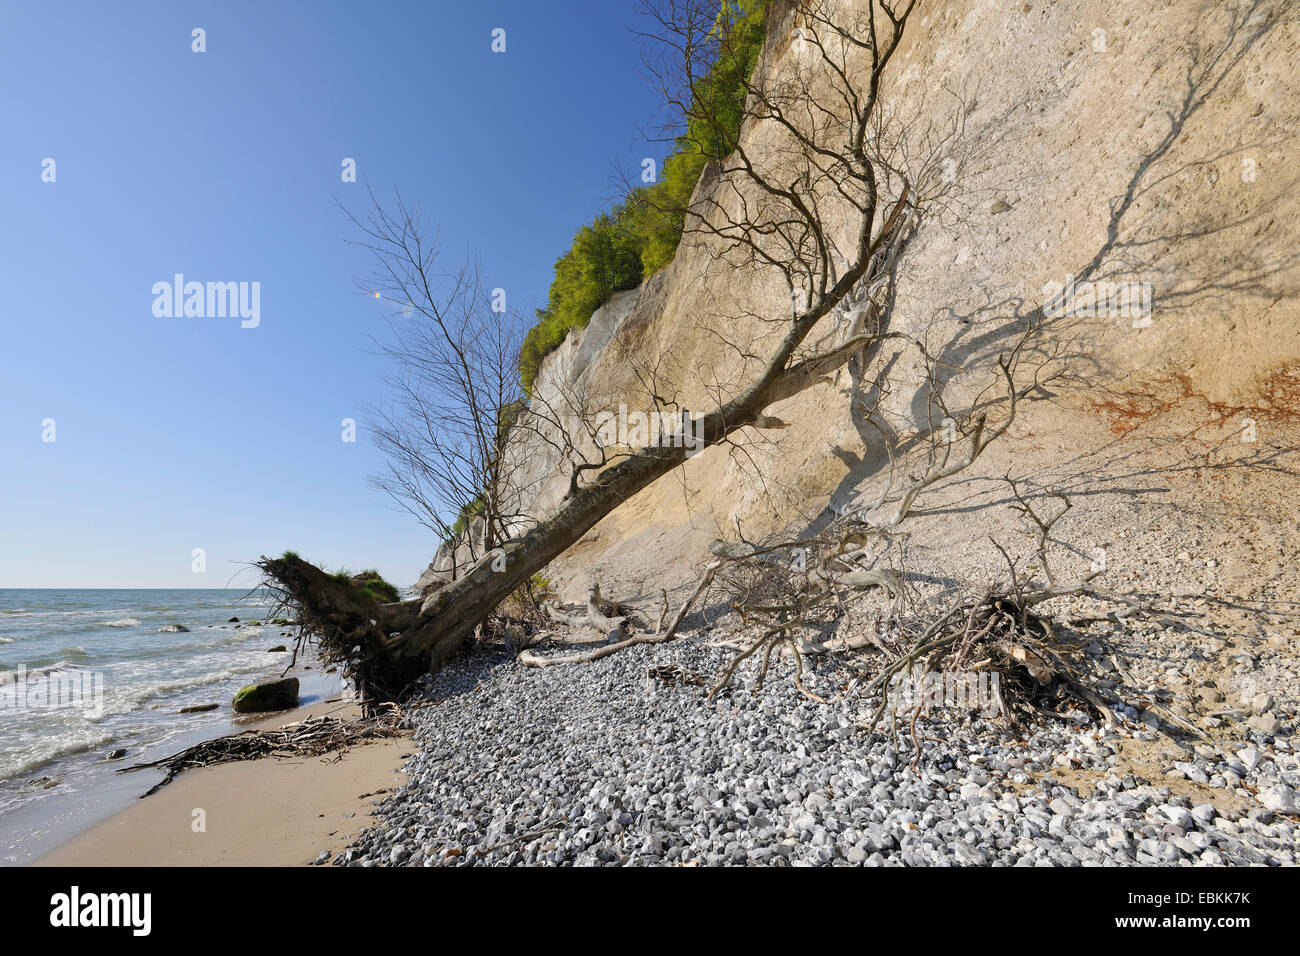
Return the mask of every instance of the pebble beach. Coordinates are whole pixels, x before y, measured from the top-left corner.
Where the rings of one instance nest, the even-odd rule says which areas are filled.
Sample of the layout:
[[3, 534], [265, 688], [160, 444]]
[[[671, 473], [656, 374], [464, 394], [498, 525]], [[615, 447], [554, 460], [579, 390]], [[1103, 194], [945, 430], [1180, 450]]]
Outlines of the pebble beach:
[[[992, 865], [1293, 865], [1300, 842], [1296, 800], [1300, 763], [1282, 727], [1271, 733], [1242, 726], [1235, 739], [1183, 749], [1133, 715], [1122, 727], [1099, 725], [1082, 714], [1007, 731], [992, 720], [938, 714], [918, 721], [919, 757], [906, 734], [866, 736], [858, 725], [862, 712], [847, 698], [820, 705], [799, 694], [789, 679], [773, 679], [757, 693], [741, 684], [706, 702], [704, 686], [646, 676], [651, 667], [676, 666], [686, 674], [715, 674], [729, 653], [690, 639], [659, 647], [640, 646], [582, 666], [524, 668], [501, 653], [474, 653], [427, 680], [414, 712], [418, 752], [406, 766], [408, 783], [379, 804], [375, 825], [338, 853], [325, 847], [315, 862], [349, 866], [588, 865]], [[855, 675], [832, 658], [814, 665], [813, 687], [848, 687]]]

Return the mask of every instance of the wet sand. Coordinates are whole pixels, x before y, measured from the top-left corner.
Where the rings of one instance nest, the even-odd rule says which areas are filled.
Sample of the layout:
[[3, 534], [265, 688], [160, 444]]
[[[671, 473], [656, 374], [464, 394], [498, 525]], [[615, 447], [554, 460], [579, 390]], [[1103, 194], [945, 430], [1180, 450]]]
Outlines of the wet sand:
[[[324, 848], [337, 853], [367, 825], [373, 805], [388, 791], [403, 784], [402, 758], [414, 745], [405, 737], [374, 741], [343, 752], [310, 758], [262, 759], [188, 771], [160, 790], [33, 861], [34, 866], [290, 866], [311, 863]], [[322, 714], [344, 717], [357, 713], [354, 704], [331, 702], [282, 713], [257, 725], [272, 728]]]

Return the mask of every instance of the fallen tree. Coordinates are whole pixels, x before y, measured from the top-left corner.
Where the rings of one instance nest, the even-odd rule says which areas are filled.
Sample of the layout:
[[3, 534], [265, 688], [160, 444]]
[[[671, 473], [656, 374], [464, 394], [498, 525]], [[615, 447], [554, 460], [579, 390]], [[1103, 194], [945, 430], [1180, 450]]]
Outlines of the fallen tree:
[[[675, 99], [684, 112], [685, 135], [722, 139], [731, 154], [712, 171], [717, 196], [745, 196], [739, 208], [707, 196], [686, 212], [686, 229], [717, 261], [778, 275], [789, 291], [787, 313], [755, 317], [782, 329], [751, 376], [694, 421], [693, 431], [710, 447], [764, 421], [767, 408], [822, 382], [850, 360], [865, 365], [887, 339], [899, 258], [917, 227], [928, 185], [943, 188], [930, 166], [922, 182], [913, 182], [885, 150], [880, 85], [904, 34], [915, 0], [875, 0], [855, 22], [841, 23], [822, 0], [805, 0], [771, 30], [769, 45], [783, 38], [784, 23], [800, 22], [800, 69], [796, 81], [769, 82], [760, 71], [747, 84], [746, 115], [737, 132], [709, 98], [690, 97], [704, 57], [717, 56], [729, 40], [715, 4], [704, 0], [671, 0], [646, 4], [667, 49], [681, 54]], [[553, 512], [491, 550], [459, 577], [416, 600], [386, 604], [330, 585], [324, 572], [292, 554], [259, 562], [268, 582], [336, 654], [345, 655], [365, 694], [390, 700], [404, 683], [427, 671], [435, 672], [503, 601], [623, 502], [687, 460], [685, 444], [659, 444], [576, 465], [568, 494]], [[403, 301], [415, 303], [420, 313], [441, 317], [429, 244], [418, 242], [418, 222], [404, 214], [372, 216], [370, 237]], [[846, 105], [846, 117], [832, 124], [805, 106], [829, 92]], [[741, 133], [758, 123], [770, 128], [780, 147], [754, 153]], [[847, 254], [836, 244], [829, 222], [856, 222]], [[806, 345], [813, 331], [828, 321], [839, 333]]]

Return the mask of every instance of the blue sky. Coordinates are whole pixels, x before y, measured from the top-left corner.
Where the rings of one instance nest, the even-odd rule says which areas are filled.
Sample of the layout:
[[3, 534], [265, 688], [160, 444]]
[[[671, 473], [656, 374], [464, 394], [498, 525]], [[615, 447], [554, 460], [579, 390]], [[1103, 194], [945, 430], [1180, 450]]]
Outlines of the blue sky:
[[[383, 305], [358, 293], [352, 277], [369, 274], [371, 262], [333, 200], [364, 213], [366, 180], [382, 198], [396, 186], [436, 225], [447, 257], [480, 256], [489, 285], [506, 288], [514, 306], [543, 303], [553, 264], [579, 226], [607, 203], [611, 170], [666, 151], [641, 139], [659, 106], [641, 71], [633, 0], [299, 4], [259, 2], [7, 4], [0, 8], [0, 276], [0, 587], [216, 587], [252, 584], [245, 562], [290, 548], [331, 567], [377, 567], [397, 583], [411, 584], [437, 546], [429, 533], [365, 482], [382, 464], [364, 428], [363, 406], [381, 398], [382, 360], [367, 351], [367, 335], [384, 333]], [[242, 329], [238, 318], [155, 318], [152, 287], [177, 273], [189, 280], [260, 282], [260, 326]], [[341, 441], [341, 421], [351, 416], [362, 424], [356, 444]], [[356, 158], [359, 184], [341, 182], [343, 158]], [[506, 30], [506, 53], [491, 52], [493, 29]], [[206, 53], [191, 51], [195, 27], [206, 30]], [[205, 549], [206, 573], [192, 571], [194, 548]], [[54, 159], [55, 182], [42, 182], [44, 159]]]

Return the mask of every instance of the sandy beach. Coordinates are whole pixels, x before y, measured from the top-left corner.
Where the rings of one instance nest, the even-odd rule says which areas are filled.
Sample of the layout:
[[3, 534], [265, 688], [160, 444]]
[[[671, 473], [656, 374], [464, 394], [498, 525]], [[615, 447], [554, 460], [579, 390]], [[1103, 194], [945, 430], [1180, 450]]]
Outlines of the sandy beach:
[[[162, 789], [33, 861], [35, 866], [288, 866], [309, 864], [325, 849], [336, 851], [346, 845], [368, 824], [373, 806], [385, 792], [403, 784], [402, 756], [411, 753], [411, 741], [395, 737], [354, 747], [342, 753], [313, 758], [267, 759], [226, 764], [187, 772]], [[276, 727], [322, 714], [345, 718], [358, 713], [355, 704], [334, 701], [277, 714], [254, 726]]]

